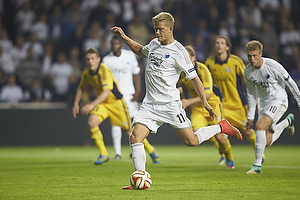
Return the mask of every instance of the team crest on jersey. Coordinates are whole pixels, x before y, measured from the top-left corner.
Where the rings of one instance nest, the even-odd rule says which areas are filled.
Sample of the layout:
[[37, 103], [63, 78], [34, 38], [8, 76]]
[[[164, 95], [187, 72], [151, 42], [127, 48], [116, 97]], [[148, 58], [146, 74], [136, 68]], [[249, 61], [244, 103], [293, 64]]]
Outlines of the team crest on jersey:
[[270, 75], [268, 74], [264, 76], [268, 79], [270, 78]]
[[170, 57], [170, 54], [168, 53], [166, 53], [164, 57], [166, 58], [166, 59]]
[[230, 68], [228, 66], [226, 69], [226, 72], [230, 72]]
[[289, 81], [287, 80], [291, 77], [289, 75], [288, 77], [284, 79], [287, 81]]

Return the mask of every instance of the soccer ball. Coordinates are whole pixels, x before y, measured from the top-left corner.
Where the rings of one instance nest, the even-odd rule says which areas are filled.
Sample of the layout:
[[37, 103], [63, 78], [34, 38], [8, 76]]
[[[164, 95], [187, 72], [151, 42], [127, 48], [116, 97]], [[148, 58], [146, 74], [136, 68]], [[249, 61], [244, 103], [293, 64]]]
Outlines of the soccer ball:
[[138, 170], [134, 172], [133, 172], [130, 178], [130, 182], [133, 189], [143, 190], [144, 189], [149, 189], [152, 183], [152, 179], [150, 175], [147, 171], [143, 170]]

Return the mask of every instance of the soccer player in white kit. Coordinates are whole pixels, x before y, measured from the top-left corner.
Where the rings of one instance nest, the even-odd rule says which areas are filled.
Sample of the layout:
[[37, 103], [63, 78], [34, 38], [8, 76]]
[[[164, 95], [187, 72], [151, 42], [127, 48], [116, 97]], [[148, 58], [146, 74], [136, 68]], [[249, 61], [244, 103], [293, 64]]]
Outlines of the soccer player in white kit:
[[297, 102], [299, 108], [300, 106], [300, 92], [295, 82], [281, 64], [274, 60], [274, 59], [262, 57], [263, 45], [258, 41], [254, 40], [247, 43], [246, 48], [247, 55], [249, 62], [244, 71], [245, 80], [247, 85], [247, 94], [249, 106], [248, 114], [247, 129], [250, 129], [253, 125], [253, 121], [255, 117], [256, 107], [256, 103], [258, 99], [258, 119], [255, 128], [256, 133], [255, 152], [255, 159], [254, 164], [247, 174], [254, 174], [261, 173], [261, 167], [264, 150], [266, 146], [271, 146], [280, 136], [285, 128], [287, 128], [289, 134], [293, 135], [295, 131], [294, 124], [294, 116], [291, 112], [285, 119], [278, 123], [277, 123], [286, 111], [288, 107], [288, 97], [285, 88], [287, 85]]
[[[174, 18], [170, 13], [162, 12], [152, 18], [153, 23], [156, 36], [149, 44], [143, 46], [134, 41], [126, 35], [120, 27], [113, 27], [111, 30], [120, 36], [134, 53], [143, 58], [148, 57], [145, 71], [146, 93], [141, 106], [137, 114], [133, 120], [133, 129], [130, 138], [132, 157], [135, 170], [145, 170], [146, 157], [142, 141], [147, 137], [149, 133], [156, 133], [158, 128], [165, 123], [167, 123], [174, 127], [176, 132], [185, 145], [190, 146], [196, 146], [209, 139], [216, 134], [222, 132], [238, 139], [242, 141], [242, 136], [238, 129], [232, 126], [225, 120], [221, 120], [218, 125], [214, 125], [207, 127], [200, 128], [194, 133], [191, 127], [190, 121], [186, 115], [185, 111], [182, 107], [179, 91], [176, 87], [181, 71], [185, 72], [187, 79], [191, 80], [196, 92], [199, 96], [204, 107], [209, 113], [212, 118], [216, 116], [215, 112], [207, 102], [205, 96], [204, 87], [197, 74], [186, 50], [182, 44], [181, 44], [173, 38]], [[122, 189], [132, 189], [132, 186], [127, 186]]]
[[[102, 60], [103, 63], [109, 67], [112, 71], [118, 83], [124, 99], [126, 102], [131, 119], [135, 116], [138, 110], [138, 99], [140, 94], [141, 88], [140, 68], [135, 54], [131, 50], [127, 50], [122, 48], [122, 42], [121, 38], [116, 34], [111, 40], [111, 50]], [[112, 132], [113, 143], [116, 155], [114, 159], [119, 161], [121, 158], [121, 144], [122, 132], [120, 126], [113, 125], [111, 130]], [[153, 161], [153, 163], [158, 164], [159, 162], [159, 158], [153, 146], [146, 140], [144, 143], [146, 149], [150, 155]]]

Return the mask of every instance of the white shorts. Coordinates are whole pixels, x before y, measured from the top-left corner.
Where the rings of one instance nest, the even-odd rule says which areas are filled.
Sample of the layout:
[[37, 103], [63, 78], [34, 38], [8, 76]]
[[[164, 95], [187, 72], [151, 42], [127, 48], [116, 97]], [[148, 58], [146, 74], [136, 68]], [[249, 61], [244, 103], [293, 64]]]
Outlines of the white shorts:
[[126, 96], [128, 97], [124, 97], [124, 99], [126, 102], [128, 109], [130, 117], [132, 118], [137, 114], [139, 106], [138, 107], [138, 102], [136, 101], [133, 102], [132, 100], [131, 102], [132, 96]]
[[185, 111], [182, 107], [182, 105], [181, 101], [172, 101], [174, 102], [166, 103], [142, 103], [141, 107], [137, 114], [134, 118], [133, 121], [133, 125], [138, 124], [142, 124], [148, 128], [149, 128], [150, 132], [152, 133], [156, 133], [158, 128], [164, 124], [164, 123], [168, 123], [169, 124], [176, 129], [182, 129], [191, 128], [191, 123], [189, 119], [188, 119]]
[[281, 118], [287, 110], [288, 108], [288, 101], [286, 100], [279, 100], [275, 101], [269, 102], [265, 105], [259, 105], [258, 108], [259, 112], [258, 113], [258, 117], [259, 119], [262, 115], [266, 115], [272, 119], [272, 123], [271, 128], [275, 125], [277, 124], [277, 123]]

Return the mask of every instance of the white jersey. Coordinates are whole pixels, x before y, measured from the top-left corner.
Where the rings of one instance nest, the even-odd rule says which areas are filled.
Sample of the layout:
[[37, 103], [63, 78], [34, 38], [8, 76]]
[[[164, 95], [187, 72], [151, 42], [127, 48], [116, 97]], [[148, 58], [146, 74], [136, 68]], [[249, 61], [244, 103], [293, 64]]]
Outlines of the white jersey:
[[198, 76], [197, 74], [192, 63], [191, 63], [188, 52], [186, 50], [183, 45], [176, 41], [168, 45], [161, 45], [156, 37], [147, 45], [142, 48], [143, 54], [148, 57], [147, 61], [147, 65], [145, 71], [145, 76], [146, 94], [143, 103], [152, 103], [154, 102], [165, 103], [173, 101], [180, 100], [179, 90], [176, 87], [181, 71], [185, 72], [187, 79], [192, 79]]
[[277, 102], [282, 101], [282, 102], [287, 101], [287, 94], [284, 86], [288, 86], [293, 95], [297, 102], [300, 108], [300, 93], [298, 88], [296, 84], [282, 65], [273, 59], [267, 58], [263, 58], [263, 63], [261, 68], [257, 69], [249, 64], [246, 67], [244, 73], [245, 79], [247, 86], [247, 94], [249, 107], [248, 118], [249, 120], [253, 120], [254, 118], [256, 106], [256, 97], [258, 97], [258, 102], [260, 107], [265, 107], [269, 104], [275, 101]]
[[133, 94], [135, 93], [135, 90], [132, 76], [140, 73], [140, 68], [138, 64], [138, 62], [135, 55], [132, 51], [123, 49], [121, 49], [121, 55], [118, 57], [113, 54], [113, 52], [111, 52], [102, 59], [102, 62], [109, 67], [112, 71], [118, 83], [120, 89], [124, 97], [125, 98], [129, 97], [131, 99]]

